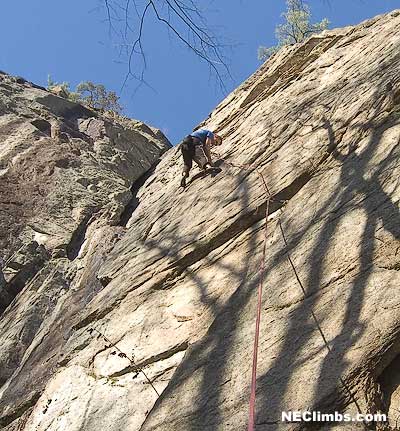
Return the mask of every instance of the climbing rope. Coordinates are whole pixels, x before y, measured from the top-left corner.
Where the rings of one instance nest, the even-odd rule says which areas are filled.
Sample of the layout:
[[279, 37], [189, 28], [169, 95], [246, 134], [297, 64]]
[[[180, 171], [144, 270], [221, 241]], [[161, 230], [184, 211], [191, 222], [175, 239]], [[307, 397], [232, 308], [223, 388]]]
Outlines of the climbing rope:
[[155, 387], [153, 383], [148, 376], [142, 367], [136, 363], [133, 357], [134, 356], [130, 357], [124, 352], [113, 342], [100, 331], [94, 327], [88, 329], [89, 334], [96, 332], [107, 344], [108, 349], [112, 347], [118, 352], [118, 356], [122, 358], [126, 358], [131, 364], [134, 370], [137, 374], [142, 373], [145, 378], [158, 397], [160, 397], [160, 394]]
[[[284, 231], [282, 225], [280, 218], [278, 222], [284, 244], [285, 244], [286, 252], [287, 257], [296, 279], [298, 284], [300, 287], [303, 294], [304, 299], [307, 299], [306, 291], [302, 283], [292, 259], [288, 249], [288, 245]], [[311, 314], [317, 328], [320, 334], [325, 346], [329, 353], [333, 352], [332, 351], [331, 347], [330, 347], [326, 337], [313, 310], [311, 308]], [[349, 397], [355, 405], [359, 414], [362, 414], [360, 407], [356, 400], [354, 395], [342, 377], [339, 377], [339, 380], [342, 386]], [[365, 428], [368, 429], [365, 423], [364, 424]]]
[[254, 341], [253, 356], [252, 375], [249, 408], [249, 414], [248, 431], [254, 431], [255, 419], [256, 388], [258, 352], [259, 342], [260, 326], [262, 302], [262, 294], [265, 271], [266, 249], [268, 230], [268, 222], [269, 208], [271, 200], [271, 194], [263, 175], [258, 169], [257, 172], [261, 179], [267, 196], [266, 201], [265, 214], [264, 233], [263, 246], [262, 259], [260, 263], [259, 278], [258, 296], [256, 320], [255, 338]]
[[248, 171], [256, 171], [260, 178], [265, 192], [266, 198], [265, 206], [264, 225], [263, 247], [262, 256], [260, 263], [257, 306], [255, 330], [253, 353], [252, 373], [249, 406], [249, 410], [248, 431], [254, 431], [255, 427], [255, 416], [256, 394], [257, 372], [258, 357], [259, 343], [262, 300], [263, 287], [265, 275], [265, 267], [266, 253], [268, 234], [268, 219], [270, 204], [272, 200], [272, 195], [267, 184], [265, 177], [259, 169], [252, 169], [251, 165], [246, 164], [242, 165], [235, 164], [226, 160], [218, 155], [219, 159], [224, 161], [227, 165]]
[[[223, 161], [230, 166], [249, 171], [255, 170], [259, 176], [262, 182], [266, 197], [265, 216], [263, 245], [262, 258], [260, 264], [259, 275], [258, 296], [256, 318], [255, 338], [254, 342], [251, 387], [249, 405], [249, 412], [248, 431], [255, 431], [255, 425], [256, 386], [259, 341], [263, 286], [265, 274], [266, 247], [268, 235], [268, 219], [270, 203], [273, 199], [265, 178], [261, 171], [257, 169], [253, 169], [249, 164], [241, 165], [230, 162], [216, 154]], [[278, 219], [278, 223], [286, 250], [287, 257], [305, 299], [307, 298], [305, 289], [301, 281], [288, 249], [288, 245], [280, 219]], [[311, 314], [320, 334], [326, 348], [330, 354], [331, 349], [325, 335], [313, 310], [311, 310]], [[341, 376], [339, 379], [342, 386], [345, 390], [351, 400], [356, 406], [358, 413], [362, 413], [359, 405], [355, 397]], [[363, 427], [366, 427], [365, 422]]]

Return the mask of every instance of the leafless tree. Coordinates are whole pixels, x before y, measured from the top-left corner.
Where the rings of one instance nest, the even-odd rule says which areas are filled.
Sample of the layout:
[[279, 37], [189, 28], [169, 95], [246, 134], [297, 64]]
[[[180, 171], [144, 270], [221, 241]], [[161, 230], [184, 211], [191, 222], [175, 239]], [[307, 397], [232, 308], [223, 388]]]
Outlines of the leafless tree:
[[195, 55], [208, 65], [211, 73], [217, 80], [220, 87], [225, 90], [224, 81], [230, 74], [226, 59], [223, 52], [225, 47], [210, 28], [199, 5], [200, 1], [190, 0], [103, 0], [110, 34], [119, 38], [120, 54], [127, 56], [127, 72], [122, 87], [123, 89], [130, 78], [134, 78], [142, 84], [146, 84], [145, 77], [147, 63], [144, 45], [145, 19], [154, 19], [169, 30], [170, 34], [180, 43], [185, 46]]

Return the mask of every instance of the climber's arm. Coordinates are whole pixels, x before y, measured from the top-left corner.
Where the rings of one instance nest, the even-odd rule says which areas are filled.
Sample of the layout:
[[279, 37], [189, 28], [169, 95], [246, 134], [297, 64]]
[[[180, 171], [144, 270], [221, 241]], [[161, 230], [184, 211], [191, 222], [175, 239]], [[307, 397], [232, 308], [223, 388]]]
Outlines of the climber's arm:
[[203, 146], [204, 152], [206, 156], [208, 164], [212, 167], [213, 165], [210, 149], [214, 142], [214, 138], [208, 137], [207, 138]]

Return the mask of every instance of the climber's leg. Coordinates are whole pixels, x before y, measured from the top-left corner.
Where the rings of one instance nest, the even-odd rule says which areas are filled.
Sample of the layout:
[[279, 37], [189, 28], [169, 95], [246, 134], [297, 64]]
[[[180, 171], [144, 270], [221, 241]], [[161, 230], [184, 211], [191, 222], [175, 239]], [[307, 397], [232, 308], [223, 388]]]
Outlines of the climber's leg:
[[182, 173], [181, 186], [184, 187], [186, 186], [186, 177], [187, 179], [189, 177], [189, 173], [192, 167], [194, 154], [194, 148], [188, 143], [184, 141], [181, 145], [181, 150], [184, 162], [184, 165]]
[[181, 187], [185, 188], [186, 186], [186, 178], [190, 177], [189, 176], [189, 174], [190, 168], [186, 165], [185, 165], [182, 172], [182, 178], [180, 183]]

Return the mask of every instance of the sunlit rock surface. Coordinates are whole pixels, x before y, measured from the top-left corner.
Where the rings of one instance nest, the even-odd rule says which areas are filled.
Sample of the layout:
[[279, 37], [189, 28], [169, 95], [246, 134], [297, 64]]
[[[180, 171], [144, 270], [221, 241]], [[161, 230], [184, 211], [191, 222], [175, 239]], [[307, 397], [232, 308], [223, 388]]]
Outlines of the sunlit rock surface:
[[[181, 164], [179, 148], [170, 149], [143, 185], [134, 182], [155, 163], [168, 144], [159, 133], [138, 122], [128, 126], [111, 123], [78, 105], [67, 109], [66, 101], [2, 75], [1, 88], [1, 222], [5, 283], [0, 280], [5, 311], [1, 320], [1, 424], [6, 430], [131, 431], [226, 431], [246, 429], [256, 306], [256, 293], [262, 249], [266, 195], [260, 172], [271, 192], [258, 373], [257, 404], [257, 431], [309, 429], [312, 425], [281, 423], [281, 411], [313, 409], [324, 412], [389, 413], [390, 426], [394, 427], [400, 407], [400, 293], [399, 141], [400, 137], [400, 11], [355, 26], [326, 32], [299, 45], [283, 49], [221, 103], [203, 125], [217, 131], [225, 138], [222, 146], [215, 149], [214, 157], [222, 171], [203, 175], [195, 169], [186, 191], [179, 188]], [[358, 429], [363, 425], [313, 424], [321, 430]], [[305, 291], [304, 295], [287, 258], [289, 252]], [[315, 318], [327, 341], [325, 345]]]

